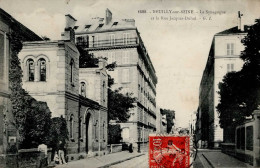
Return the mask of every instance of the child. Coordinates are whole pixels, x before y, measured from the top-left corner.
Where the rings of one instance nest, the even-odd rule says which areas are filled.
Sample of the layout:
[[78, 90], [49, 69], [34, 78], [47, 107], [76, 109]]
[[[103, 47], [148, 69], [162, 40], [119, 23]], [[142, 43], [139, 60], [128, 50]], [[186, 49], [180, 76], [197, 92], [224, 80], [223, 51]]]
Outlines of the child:
[[57, 151], [55, 151], [55, 153], [54, 160], [56, 164], [59, 164], [59, 159]]

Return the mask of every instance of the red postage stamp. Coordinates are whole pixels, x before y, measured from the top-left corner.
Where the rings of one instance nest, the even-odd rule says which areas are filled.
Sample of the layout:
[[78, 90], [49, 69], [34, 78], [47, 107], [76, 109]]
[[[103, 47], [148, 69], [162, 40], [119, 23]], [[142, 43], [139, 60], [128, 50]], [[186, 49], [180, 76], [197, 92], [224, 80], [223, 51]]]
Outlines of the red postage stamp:
[[158, 136], [154, 135], [156, 136], [149, 136], [149, 167], [152, 168], [188, 168], [190, 164], [190, 137], [188, 136]]

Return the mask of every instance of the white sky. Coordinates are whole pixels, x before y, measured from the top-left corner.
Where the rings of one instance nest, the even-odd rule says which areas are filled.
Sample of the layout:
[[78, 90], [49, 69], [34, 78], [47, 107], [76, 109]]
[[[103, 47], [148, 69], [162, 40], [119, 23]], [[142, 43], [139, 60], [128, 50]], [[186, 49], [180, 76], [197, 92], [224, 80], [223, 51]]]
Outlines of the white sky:
[[[192, 1], [184, 0], [105, 0], [0, 0], [0, 7], [37, 34], [40, 35], [45, 35], [53, 40], [60, 39], [60, 35], [63, 30], [65, 19], [64, 15], [69, 13], [78, 20], [78, 24], [87, 24], [87, 20], [94, 17], [105, 17], [105, 9], [109, 8], [113, 14], [113, 17], [120, 18], [133, 18], [140, 33], [155, 68], [158, 79], [157, 92], [157, 103], [160, 107], [175, 110], [177, 126], [187, 127], [192, 112], [196, 111], [198, 106], [199, 90], [199, 85], [206, 62], [212, 39], [214, 34], [237, 25], [237, 12], [240, 11], [244, 14], [243, 21], [246, 24], [253, 24], [255, 19], [260, 17], [260, 1], [254, 0], [231, 0], [227, 1], [221, 0], [194, 0]], [[211, 15], [195, 13], [196, 14], [155, 14], [151, 12], [158, 9], [178, 10], [193, 10], [196, 12], [208, 10], [211, 11], [225, 11], [226, 14], [218, 15]], [[163, 17], [197, 16], [197, 20], [193, 21], [187, 21], [151, 20], [151, 17]], [[146, 10], [152, 13], [140, 14], [137, 10]], [[202, 16], [206, 17], [210, 16], [212, 20], [201, 20]]]

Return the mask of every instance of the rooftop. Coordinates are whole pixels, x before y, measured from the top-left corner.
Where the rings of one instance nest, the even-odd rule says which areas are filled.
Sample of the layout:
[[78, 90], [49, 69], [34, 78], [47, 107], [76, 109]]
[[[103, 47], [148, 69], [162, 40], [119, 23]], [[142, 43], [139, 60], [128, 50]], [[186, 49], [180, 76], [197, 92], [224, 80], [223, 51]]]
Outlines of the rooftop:
[[239, 30], [238, 27], [238, 26], [230, 28], [231, 29], [227, 29], [223, 31], [216, 34], [217, 35], [223, 35], [232, 34], [243, 33], [247, 33], [250, 28], [250, 26], [248, 25], [244, 25], [244, 31]]
[[108, 8], [106, 11], [106, 15], [104, 18], [100, 17], [96, 17], [91, 19], [88, 23], [83, 25], [79, 25], [78, 30], [77, 28], [76, 32], [97, 32], [107, 30], [113, 30], [129, 28], [136, 28], [135, 25], [135, 20], [133, 19], [124, 19], [114, 18], [112, 17], [112, 13]]
[[39, 41], [43, 39], [40, 37], [32, 31], [18, 21], [5, 11], [1, 8], [0, 9], [0, 20], [1, 18], [3, 19], [8, 23], [9, 23], [10, 27], [11, 25], [13, 30], [14, 29], [20, 33], [25, 39], [23, 40], [30, 41]]

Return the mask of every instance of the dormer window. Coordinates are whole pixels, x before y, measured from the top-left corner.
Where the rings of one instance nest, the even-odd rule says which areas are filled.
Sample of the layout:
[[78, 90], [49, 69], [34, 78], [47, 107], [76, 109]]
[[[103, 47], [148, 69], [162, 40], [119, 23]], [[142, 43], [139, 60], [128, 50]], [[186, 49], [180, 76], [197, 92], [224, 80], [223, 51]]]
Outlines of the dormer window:
[[90, 25], [85, 25], [85, 29], [86, 31], [90, 29], [89, 28], [92, 26]]
[[112, 27], [117, 25], [118, 23], [119, 22], [114, 22], [112, 26]]
[[95, 29], [97, 30], [101, 29], [104, 24], [99, 24], [99, 26]]

